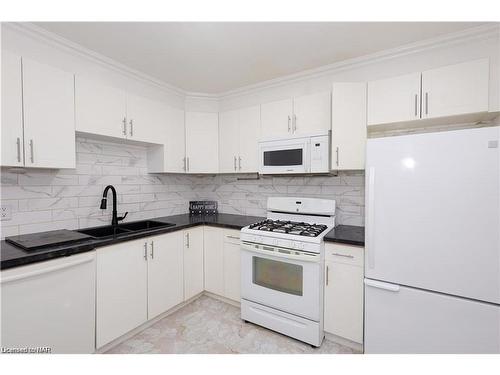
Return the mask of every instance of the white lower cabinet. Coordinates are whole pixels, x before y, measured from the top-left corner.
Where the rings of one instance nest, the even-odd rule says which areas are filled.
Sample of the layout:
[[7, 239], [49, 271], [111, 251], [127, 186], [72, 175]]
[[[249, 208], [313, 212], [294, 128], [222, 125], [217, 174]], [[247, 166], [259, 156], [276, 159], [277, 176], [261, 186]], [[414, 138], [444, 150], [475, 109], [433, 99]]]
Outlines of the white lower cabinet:
[[222, 271], [222, 266], [224, 259], [224, 245], [222, 231], [220, 228], [208, 227], [204, 227], [204, 274], [205, 290], [218, 295], [224, 295], [224, 275]]
[[184, 278], [183, 271], [183, 243], [182, 232], [180, 231], [157, 236], [147, 239], [148, 249], [148, 319], [151, 319], [175, 306], [183, 301], [184, 294], [183, 283]]
[[50, 348], [52, 353], [94, 353], [95, 325], [95, 252], [88, 252], [6, 270], [2, 271], [1, 283], [1, 343], [3, 348]]
[[235, 230], [210, 227], [205, 227], [204, 231], [204, 248], [205, 290], [212, 293], [219, 295], [234, 301], [240, 302], [240, 285], [241, 271], [239, 230]]
[[223, 248], [223, 266], [224, 288], [224, 292], [223, 296], [227, 298], [238, 302], [240, 301], [241, 267], [240, 246], [239, 231], [235, 230], [225, 230], [223, 234], [224, 235]]
[[183, 231], [184, 243], [183, 255], [184, 263], [183, 267], [184, 271], [184, 300], [187, 300], [204, 291], [204, 262], [203, 251], [204, 253], [203, 227], [197, 227], [195, 228]]
[[325, 278], [324, 301], [324, 331], [354, 342], [363, 344], [363, 279], [364, 274], [363, 267], [363, 248], [360, 247], [327, 243], [325, 246]]
[[147, 321], [147, 274], [148, 268], [146, 239], [141, 239], [121, 243], [97, 249], [97, 287], [96, 340], [97, 348], [101, 347]]

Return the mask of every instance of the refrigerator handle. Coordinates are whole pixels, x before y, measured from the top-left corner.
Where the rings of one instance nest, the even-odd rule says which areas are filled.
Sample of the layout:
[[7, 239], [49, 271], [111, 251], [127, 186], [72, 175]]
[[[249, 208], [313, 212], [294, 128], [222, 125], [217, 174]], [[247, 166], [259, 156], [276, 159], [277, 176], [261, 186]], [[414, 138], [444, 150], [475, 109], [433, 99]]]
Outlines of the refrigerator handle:
[[368, 261], [368, 267], [372, 270], [375, 266], [375, 245], [373, 240], [374, 226], [375, 223], [374, 216], [375, 186], [374, 187], [375, 177], [375, 167], [369, 167], [367, 177], [367, 187], [368, 191], [367, 198], [367, 208], [366, 225], [367, 229], [365, 238]]
[[368, 286], [393, 292], [399, 292], [400, 288], [400, 286], [396, 284], [393, 284], [374, 280], [368, 279], [364, 279], [364, 283], [367, 287]]

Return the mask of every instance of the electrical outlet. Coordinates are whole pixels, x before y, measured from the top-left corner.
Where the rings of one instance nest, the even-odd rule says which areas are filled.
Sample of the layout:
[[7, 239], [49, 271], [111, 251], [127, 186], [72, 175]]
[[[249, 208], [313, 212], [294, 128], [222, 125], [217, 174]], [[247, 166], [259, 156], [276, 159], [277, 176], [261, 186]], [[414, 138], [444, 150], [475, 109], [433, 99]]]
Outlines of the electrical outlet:
[[0, 208], [0, 220], [11, 220], [12, 216], [11, 215], [11, 209], [10, 205], [2, 205]]

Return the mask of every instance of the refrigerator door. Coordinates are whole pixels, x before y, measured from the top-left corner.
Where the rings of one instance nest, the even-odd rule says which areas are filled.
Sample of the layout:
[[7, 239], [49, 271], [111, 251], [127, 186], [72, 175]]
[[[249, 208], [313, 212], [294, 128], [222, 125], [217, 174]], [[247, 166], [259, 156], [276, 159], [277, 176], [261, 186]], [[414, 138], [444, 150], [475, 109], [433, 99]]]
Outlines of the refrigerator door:
[[500, 304], [500, 243], [499, 238], [500, 196], [499, 127], [482, 128], [372, 139], [367, 142], [366, 191], [366, 238], [365, 277]]
[[365, 279], [365, 353], [500, 353], [500, 306], [437, 293], [431, 292]]

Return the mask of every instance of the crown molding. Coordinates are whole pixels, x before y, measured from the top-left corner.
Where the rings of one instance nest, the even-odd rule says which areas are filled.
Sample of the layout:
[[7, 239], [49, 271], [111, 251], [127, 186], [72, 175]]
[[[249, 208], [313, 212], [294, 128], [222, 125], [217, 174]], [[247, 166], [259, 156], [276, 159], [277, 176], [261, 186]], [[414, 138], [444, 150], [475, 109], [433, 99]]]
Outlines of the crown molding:
[[311, 69], [227, 91], [215, 94], [186, 91], [134, 69], [49, 31], [30, 23], [22, 22], [3, 22], [1, 27], [6, 27], [55, 47], [79, 56], [129, 77], [157, 87], [164, 91], [192, 99], [213, 100], [213, 101], [246, 95], [262, 90], [286, 85], [325, 76], [371, 64], [422, 52], [477, 40], [482, 40], [494, 37], [500, 37], [500, 23], [494, 23], [447, 34], [358, 57]]
[[375, 63], [413, 54], [421, 53], [430, 50], [464, 43], [476, 40], [484, 40], [493, 37], [500, 37], [500, 23], [495, 23], [467, 29], [452, 33], [445, 34], [437, 37], [427, 39], [362, 56], [341, 61], [331, 64], [311, 69], [246, 86], [224, 92], [218, 94], [219, 99], [224, 99], [241, 96], [257, 92], [266, 89], [282, 86], [307, 80], [335, 74], [339, 72], [356, 68]]
[[98, 64], [106, 68], [117, 72], [130, 78], [141, 81], [147, 84], [152, 85], [166, 92], [182, 96], [186, 96], [187, 92], [166, 82], [155, 78], [147, 74], [129, 67], [117, 61], [60, 36], [28, 22], [2, 22], [2, 27], [6, 27], [56, 48], [72, 53]]

